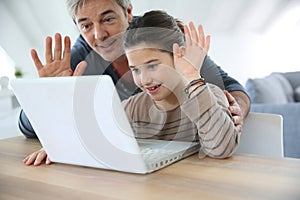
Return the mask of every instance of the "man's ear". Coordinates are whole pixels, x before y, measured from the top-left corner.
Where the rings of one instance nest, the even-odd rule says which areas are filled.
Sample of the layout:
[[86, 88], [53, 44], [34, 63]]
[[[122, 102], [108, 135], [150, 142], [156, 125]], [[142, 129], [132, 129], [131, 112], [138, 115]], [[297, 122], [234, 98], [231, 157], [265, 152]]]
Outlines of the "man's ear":
[[126, 12], [128, 19], [128, 23], [130, 23], [131, 22], [133, 18], [132, 11], [133, 7], [132, 9], [132, 4], [129, 4], [126, 10]]

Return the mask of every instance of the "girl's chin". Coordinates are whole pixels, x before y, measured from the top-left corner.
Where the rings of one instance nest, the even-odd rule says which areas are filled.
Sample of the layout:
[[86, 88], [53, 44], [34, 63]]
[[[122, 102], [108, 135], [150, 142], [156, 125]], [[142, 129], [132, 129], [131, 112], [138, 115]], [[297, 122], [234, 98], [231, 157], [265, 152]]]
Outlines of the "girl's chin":
[[177, 99], [176, 94], [175, 96], [172, 92], [168, 91], [164, 92], [161, 91], [159, 94], [157, 93], [153, 95], [148, 93], [148, 96], [149, 94], [151, 98], [155, 101], [173, 101], [175, 97], [175, 99]]

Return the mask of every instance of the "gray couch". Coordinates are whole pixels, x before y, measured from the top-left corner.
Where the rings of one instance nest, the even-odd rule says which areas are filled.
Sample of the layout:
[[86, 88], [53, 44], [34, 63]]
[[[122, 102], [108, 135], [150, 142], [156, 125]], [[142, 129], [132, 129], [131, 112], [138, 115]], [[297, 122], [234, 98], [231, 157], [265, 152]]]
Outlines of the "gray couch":
[[251, 102], [251, 112], [255, 112], [270, 113], [279, 114], [283, 116], [283, 134], [284, 152], [284, 156], [287, 157], [300, 158], [300, 90], [300, 71], [296, 72], [278, 73], [273, 73], [266, 77], [257, 79], [248, 79], [246, 83], [246, 90], [250, 98]]

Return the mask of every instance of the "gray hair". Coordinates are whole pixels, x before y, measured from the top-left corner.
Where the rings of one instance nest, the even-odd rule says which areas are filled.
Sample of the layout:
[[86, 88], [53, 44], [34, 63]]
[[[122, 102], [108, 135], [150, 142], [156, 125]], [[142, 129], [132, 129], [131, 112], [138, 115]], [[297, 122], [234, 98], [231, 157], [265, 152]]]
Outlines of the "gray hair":
[[[75, 23], [76, 23], [75, 18], [76, 13], [78, 10], [80, 8], [85, 4], [86, 0], [66, 0], [66, 5], [70, 15]], [[111, 0], [113, 1], [123, 8], [124, 12], [126, 10], [131, 3], [131, 0]]]

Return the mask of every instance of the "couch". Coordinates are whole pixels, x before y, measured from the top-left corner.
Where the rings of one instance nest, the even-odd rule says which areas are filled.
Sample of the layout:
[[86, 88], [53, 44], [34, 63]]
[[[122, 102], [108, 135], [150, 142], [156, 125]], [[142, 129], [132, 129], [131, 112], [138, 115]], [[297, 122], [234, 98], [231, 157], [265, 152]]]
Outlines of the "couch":
[[246, 90], [250, 98], [251, 102], [251, 112], [270, 113], [278, 114], [282, 115], [283, 119], [283, 138], [284, 156], [287, 157], [300, 158], [300, 90], [300, 71], [296, 71], [298, 72], [274, 73], [262, 78], [248, 79], [245, 84]]

